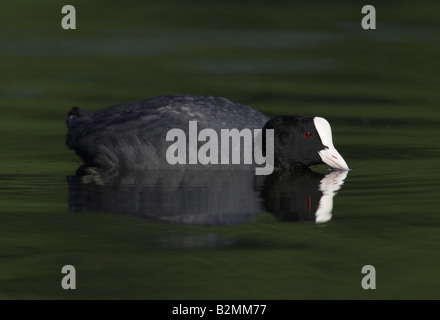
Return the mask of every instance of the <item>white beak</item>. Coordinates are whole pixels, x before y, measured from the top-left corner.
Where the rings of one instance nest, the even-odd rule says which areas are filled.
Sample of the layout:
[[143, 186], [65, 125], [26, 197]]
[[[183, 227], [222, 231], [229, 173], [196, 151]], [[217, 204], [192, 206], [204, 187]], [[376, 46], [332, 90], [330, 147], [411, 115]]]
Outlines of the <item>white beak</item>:
[[332, 139], [332, 134], [330, 125], [326, 119], [319, 117], [315, 117], [314, 122], [315, 126], [323, 144], [326, 148], [318, 152], [323, 162], [327, 164], [333, 168], [344, 170], [350, 170], [347, 164], [343, 158], [336, 149], [333, 144]]
[[333, 168], [344, 170], [349, 170], [349, 168], [347, 164], [343, 158], [334, 147], [335, 146], [328, 146], [328, 149], [325, 149], [318, 152], [323, 162], [332, 167]]

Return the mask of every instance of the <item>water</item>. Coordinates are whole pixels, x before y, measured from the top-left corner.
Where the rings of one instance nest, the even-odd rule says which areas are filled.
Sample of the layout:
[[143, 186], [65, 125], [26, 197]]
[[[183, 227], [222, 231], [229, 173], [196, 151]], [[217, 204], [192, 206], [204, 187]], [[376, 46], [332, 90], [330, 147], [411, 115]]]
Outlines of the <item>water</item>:
[[[397, 9], [388, 4], [381, 7], [377, 30], [369, 33], [358, 28], [361, 7], [350, 2], [342, 8], [323, 3], [318, 11], [316, 6], [265, 7], [254, 4], [199, 4], [192, 10], [185, 10], [180, 3], [143, 4], [135, 10], [119, 4], [110, 5], [97, 16], [97, 4], [81, 4], [81, 19], [76, 32], [63, 31], [41, 1], [25, 10], [36, 14], [28, 17], [12, 3], [6, 5], [1, 35], [0, 120], [0, 299], [44, 299], [131, 298], [154, 299], [439, 299], [439, 211], [439, 70], [438, 5], [421, 3], [417, 8], [403, 2]], [[323, 179], [333, 174], [325, 165], [312, 168], [312, 172], [256, 179], [254, 175], [154, 173], [115, 175], [91, 172], [82, 177], [74, 177], [81, 161], [64, 147], [65, 119], [68, 109], [74, 105], [90, 110], [124, 102], [171, 93], [209, 94], [223, 96], [252, 106], [271, 116], [289, 113], [323, 116], [332, 124], [335, 145], [352, 169], [330, 196], [333, 203], [322, 220], [316, 221], [316, 211], [325, 191], [319, 190]], [[77, 291], [61, 290], [61, 268], [69, 263], [77, 269]], [[374, 265], [377, 276], [376, 290], [362, 290], [362, 266]]]

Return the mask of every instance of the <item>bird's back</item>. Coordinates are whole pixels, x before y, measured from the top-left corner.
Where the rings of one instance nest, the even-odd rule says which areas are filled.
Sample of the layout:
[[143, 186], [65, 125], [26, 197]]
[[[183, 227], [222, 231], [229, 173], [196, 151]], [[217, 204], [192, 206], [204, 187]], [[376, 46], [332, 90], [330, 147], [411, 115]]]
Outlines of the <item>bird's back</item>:
[[117, 105], [91, 112], [75, 107], [68, 113], [66, 145], [75, 150], [82, 159], [86, 165], [136, 169], [155, 169], [170, 168], [164, 156], [170, 143], [166, 141], [167, 132], [172, 129], [182, 129], [188, 137], [188, 127], [189, 121], [197, 121], [197, 127], [199, 131], [206, 128], [214, 129], [219, 135], [221, 129], [262, 129], [269, 118], [251, 107], [234, 102], [225, 98], [208, 96], [175, 95], [159, 97]]

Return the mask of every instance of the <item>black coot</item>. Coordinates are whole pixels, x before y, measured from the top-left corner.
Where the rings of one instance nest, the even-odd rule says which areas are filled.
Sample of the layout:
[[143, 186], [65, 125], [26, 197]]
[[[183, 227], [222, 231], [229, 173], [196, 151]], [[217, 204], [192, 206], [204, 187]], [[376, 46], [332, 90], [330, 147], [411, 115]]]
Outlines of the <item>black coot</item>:
[[[177, 168], [222, 170], [229, 169], [248, 169], [256, 166], [242, 163], [229, 165], [212, 163], [205, 164], [195, 161], [177, 165], [170, 164], [166, 156], [168, 149], [173, 142], [166, 139], [167, 133], [172, 129], [181, 129], [189, 140], [189, 121], [197, 121], [197, 131], [210, 128], [215, 131], [220, 138], [222, 129], [254, 130], [263, 128], [263, 150], [266, 129], [274, 129], [274, 142], [273, 163], [275, 168], [305, 167], [325, 163], [334, 168], [348, 170], [348, 166], [333, 145], [330, 124], [322, 117], [308, 117], [296, 115], [280, 116], [271, 119], [253, 108], [221, 97], [182, 95], [171, 95], [112, 106], [101, 110], [90, 112], [74, 107], [68, 112], [66, 146], [75, 150], [86, 166], [94, 166], [121, 169], [166, 169]], [[206, 142], [196, 141], [197, 149]], [[240, 153], [243, 157], [243, 147]]]

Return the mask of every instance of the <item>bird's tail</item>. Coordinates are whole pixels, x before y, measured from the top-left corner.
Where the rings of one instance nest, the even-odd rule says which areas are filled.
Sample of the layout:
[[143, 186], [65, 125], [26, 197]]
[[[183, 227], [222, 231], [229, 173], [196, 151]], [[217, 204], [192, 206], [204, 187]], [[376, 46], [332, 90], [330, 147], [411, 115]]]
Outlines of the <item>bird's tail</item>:
[[70, 149], [75, 149], [74, 145], [75, 145], [77, 140], [82, 136], [81, 124], [85, 122], [91, 120], [91, 113], [74, 105], [68, 113], [66, 123], [68, 130], [66, 137], [66, 144]]
[[90, 112], [87, 111], [80, 108], [76, 106], [73, 106], [67, 115], [67, 119], [66, 123], [69, 130], [72, 126], [73, 126], [79, 122], [90, 119]]

